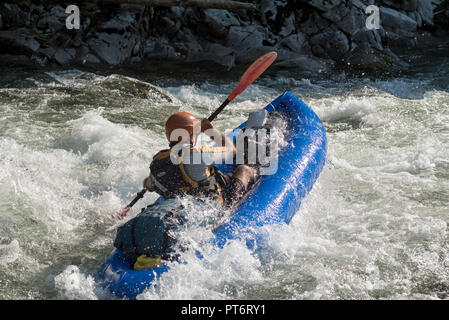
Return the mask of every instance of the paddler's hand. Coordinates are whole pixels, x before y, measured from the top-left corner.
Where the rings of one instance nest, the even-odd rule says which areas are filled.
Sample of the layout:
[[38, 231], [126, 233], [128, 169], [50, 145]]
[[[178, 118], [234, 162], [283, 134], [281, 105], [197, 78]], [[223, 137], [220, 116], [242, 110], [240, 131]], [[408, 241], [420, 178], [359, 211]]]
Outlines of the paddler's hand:
[[214, 128], [211, 122], [206, 118], [204, 118], [201, 122], [201, 132], [205, 132], [205, 131], [210, 129], [214, 129]]

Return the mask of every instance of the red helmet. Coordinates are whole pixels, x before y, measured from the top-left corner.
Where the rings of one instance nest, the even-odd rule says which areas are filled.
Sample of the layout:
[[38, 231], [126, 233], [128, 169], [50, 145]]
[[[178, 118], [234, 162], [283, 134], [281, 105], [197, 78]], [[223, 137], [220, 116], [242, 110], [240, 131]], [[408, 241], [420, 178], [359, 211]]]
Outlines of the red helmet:
[[[194, 127], [199, 125], [199, 120], [194, 116], [190, 113], [186, 112], [177, 112], [168, 118], [165, 125], [165, 131], [168, 142], [176, 142], [170, 140], [170, 136], [175, 129], [182, 129], [186, 130], [189, 134], [191, 141], [193, 141], [194, 133]], [[181, 137], [173, 137], [178, 138], [177, 142], [181, 141]], [[199, 131], [201, 129], [196, 129]]]

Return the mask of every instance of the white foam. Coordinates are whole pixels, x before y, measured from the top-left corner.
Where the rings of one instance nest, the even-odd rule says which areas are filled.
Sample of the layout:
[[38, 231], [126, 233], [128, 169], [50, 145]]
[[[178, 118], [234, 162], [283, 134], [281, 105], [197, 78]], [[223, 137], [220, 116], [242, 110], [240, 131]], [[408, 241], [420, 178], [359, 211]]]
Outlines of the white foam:
[[15, 262], [21, 255], [22, 253], [19, 243], [17, 239], [13, 239], [9, 244], [0, 244], [0, 266], [4, 267], [11, 263]]
[[[447, 214], [449, 119], [449, 102], [447, 92], [432, 89], [431, 82], [406, 79], [386, 81], [360, 80], [362, 87], [344, 88], [348, 83], [332, 83], [289, 78], [257, 81], [226, 108], [214, 124], [222, 130], [234, 127], [246, 119], [249, 110], [261, 108], [286, 90], [292, 90], [316, 111], [328, 130], [328, 162], [318, 181], [289, 226], [263, 228], [267, 238], [265, 251], [254, 254], [241, 242], [235, 240], [218, 252], [207, 243], [213, 232], [201, 224], [212, 217], [214, 211], [191, 207], [191, 224], [182, 237], [191, 247], [184, 257], [188, 264], [176, 264], [151, 288], [138, 297], [142, 299], [263, 299], [433, 299], [441, 297], [438, 286], [448, 279]], [[67, 110], [61, 104], [71, 93], [53, 90], [52, 85], [43, 85], [36, 90], [0, 89], [15, 94], [0, 103], [3, 112], [0, 142], [0, 212], [2, 239], [0, 246], [0, 268], [6, 269], [13, 279], [12, 283], [28, 287], [17, 270], [27, 270], [33, 279], [53, 269], [56, 276], [48, 275], [49, 288], [32, 288], [43, 296], [70, 299], [102, 299], [108, 297], [83, 259], [99, 266], [111, 249], [115, 228], [122, 223], [110, 218], [110, 214], [129, 202], [140, 189], [153, 154], [166, 146], [163, 130], [164, 117], [176, 110], [190, 111], [199, 117], [207, 116], [221, 104], [237, 83], [215, 85], [207, 82], [195, 85], [179, 85], [166, 88], [175, 98], [173, 103], [166, 100], [160, 105], [147, 98], [132, 99], [132, 91], [122, 91], [120, 84], [129, 80], [119, 77], [106, 77], [115, 84], [109, 92], [103, 78], [71, 70], [50, 74], [58, 83], [57, 88], [84, 83], [78, 89], [95, 93], [96, 85], [100, 88], [91, 105], [75, 110]], [[108, 116], [118, 114], [104, 104], [109, 93], [132, 100], [125, 112], [141, 111], [143, 122], [155, 124], [144, 129], [140, 124]], [[41, 122], [25, 107], [39, 98], [39, 112], [55, 112], [59, 107], [71, 122]], [[152, 193], [134, 207], [128, 220], [158, 197]], [[23, 298], [28, 292], [7, 286], [8, 293], [19, 291], [16, 298]], [[205, 258], [198, 259], [194, 250], [200, 250]], [[82, 246], [81, 258], [74, 252]], [[80, 261], [66, 262], [67, 256]]]

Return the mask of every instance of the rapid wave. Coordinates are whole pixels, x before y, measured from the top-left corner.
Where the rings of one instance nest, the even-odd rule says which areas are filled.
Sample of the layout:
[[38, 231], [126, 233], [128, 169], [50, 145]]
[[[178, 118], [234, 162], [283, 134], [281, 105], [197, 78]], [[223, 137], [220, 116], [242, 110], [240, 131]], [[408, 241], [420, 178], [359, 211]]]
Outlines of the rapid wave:
[[[173, 264], [155, 285], [137, 298], [142, 299], [428, 299], [447, 298], [449, 272], [448, 219], [449, 177], [449, 93], [440, 86], [436, 89], [431, 79], [361, 80], [355, 84], [346, 79], [323, 81], [280, 77], [264, 78], [253, 84], [217, 117], [216, 126], [223, 132], [245, 121], [249, 111], [261, 108], [285, 90], [291, 91], [311, 106], [323, 121], [327, 130], [329, 147], [327, 163], [319, 179], [290, 225], [266, 227], [266, 250], [253, 254], [241, 241], [232, 241], [221, 252], [206, 243], [212, 235], [211, 228], [203, 228], [200, 222], [213, 217], [214, 210], [198, 209], [192, 199], [185, 200], [192, 218], [191, 226], [182, 236], [192, 247], [183, 255], [188, 264]], [[236, 83], [223, 84], [213, 79], [192, 85], [174, 81], [168, 87], [156, 88], [144, 81], [116, 75], [104, 76], [77, 70], [52, 71], [29, 78], [35, 84], [22, 89], [0, 88], [0, 279], [6, 279], [0, 298], [114, 299], [103, 288], [95, 272], [111, 251], [116, 227], [122, 223], [111, 218], [111, 213], [128, 203], [140, 189], [153, 154], [165, 147], [163, 123], [170, 114], [178, 110], [189, 111], [200, 117], [207, 117], [226, 97]], [[150, 193], [132, 210], [128, 220], [158, 197]], [[197, 257], [194, 250], [202, 250], [203, 260]]]

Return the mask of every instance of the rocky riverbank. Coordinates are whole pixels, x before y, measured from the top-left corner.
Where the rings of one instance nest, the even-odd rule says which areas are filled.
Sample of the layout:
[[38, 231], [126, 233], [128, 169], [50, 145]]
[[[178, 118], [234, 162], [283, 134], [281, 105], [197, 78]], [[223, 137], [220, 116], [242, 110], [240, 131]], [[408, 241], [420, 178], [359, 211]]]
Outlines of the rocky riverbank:
[[[411, 67], [397, 55], [405, 49], [419, 46], [418, 36], [430, 36], [443, 33], [449, 29], [449, 1], [435, 0], [368, 1], [358, 0], [289, 0], [257, 0], [257, 9], [250, 11], [240, 10], [234, 11], [188, 7], [154, 8], [136, 4], [112, 4], [69, 1], [43, 1], [17, 0], [1, 2], [0, 7], [0, 53], [5, 57], [18, 56], [38, 64], [103, 66], [141, 63], [147, 61], [198, 63], [211, 62], [229, 70], [237, 64], [247, 64], [267, 51], [276, 50], [279, 55], [276, 65], [280, 67], [292, 67], [306, 74], [315, 74], [341, 68], [358, 71], [388, 73], [407, 70]], [[80, 29], [66, 29], [66, 20], [70, 13], [66, 13], [66, 6], [76, 3], [80, 10]], [[372, 4], [379, 8], [379, 29], [369, 29], [366, 22], [370, 15], [366, 13], [366, 7]]]

